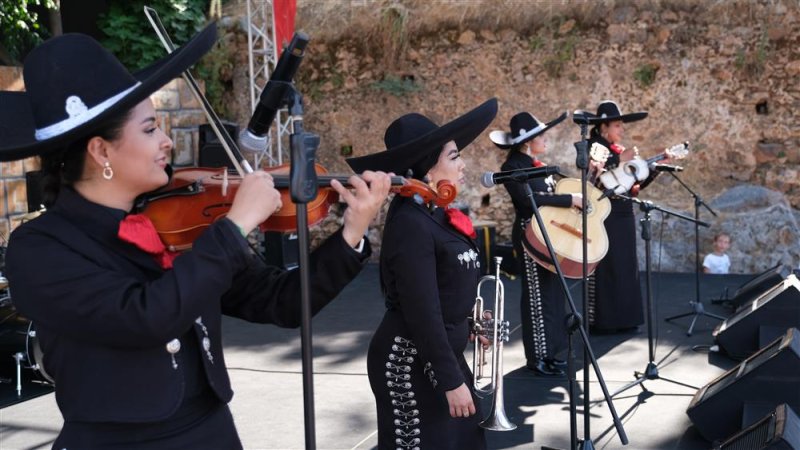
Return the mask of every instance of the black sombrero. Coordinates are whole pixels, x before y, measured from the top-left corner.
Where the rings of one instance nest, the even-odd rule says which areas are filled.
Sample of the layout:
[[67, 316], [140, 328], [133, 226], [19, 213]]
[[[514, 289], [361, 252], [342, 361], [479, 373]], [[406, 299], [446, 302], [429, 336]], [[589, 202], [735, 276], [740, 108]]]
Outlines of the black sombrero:
[[26, 92], [0, 91], [0, 161], [9, 161], [54, 152], [96, 130], [105, 120], [133, 107], [191, 66], [211, 48], [216, 39], [216, 26], [213, 22], [183, 46], [139, 72], [132, 74], [108, 51], [89, 36], [71, 33], [52, 38], [34, 49], [26, 58], [23, 71]]
[[387, 128], [383, 139], [387, 150], [364, 156], [349, 158], [346, 161], [357, 174], [367, 170], [377, 170], [395, 173], [402, 176], [410, 169], [414, 178], [422, 179], [435, 164], [443, 145], [454, 140], [459, 150], [470, 144], [493, 120], [497, 112], [497, 100], [492, 98], [474, 109], [444, 125], [439, 126], [425, 116], [417, 113], [407, 114], [397, 119]]
[[527, 112], [521, 112], [511, 118], [509, 126], [511, 130], [510, 132], [499, 130], [492, 131], [489, 136], [490, 140], [498, 147], [502, 149], [508, 149], [527, 142], [535, 138], [554, 126], [566, 119], [568, 113], [566, 112], [550, 122], [544, 123], [540, 122], [537, 118]]
[[625, 123], [633, 122], [641, 120], [647, 117], [648, 113], [646, 112], [636, 112], [627, 114], [623, 114], [618, 106], [615, 102], [608, 100], [602, 102], [598, 105], [597, 112], [594, 116], [589, 118], [589, 123], [596, 124], [620, 120]]

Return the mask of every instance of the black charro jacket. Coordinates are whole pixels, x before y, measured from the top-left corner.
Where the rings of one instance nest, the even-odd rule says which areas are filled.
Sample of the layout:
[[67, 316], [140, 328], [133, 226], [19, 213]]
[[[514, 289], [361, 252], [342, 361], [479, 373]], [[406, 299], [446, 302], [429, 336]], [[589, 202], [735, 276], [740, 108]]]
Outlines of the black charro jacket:
[[[545, 206], [568, 207], [572, 205], [572, 196], [569, 194], [553, 194], [548, 191], [548, 179], [552, 181], [552, 177], [546, 178], [534, 178], [528, 181], [528, 183], [534, 194], [534, 199], [538, 207]], [[525, 189], [523, 183], [505, 183], [504, 186], [511, 197], [518, 220], [530, 220], [533, 215], [533, 207]], [[530, 156], [521, 152], [512, 150], [501, 167], [502, 171], [530, 168], [533, 166], [533, 158]]]
[[430, 365], [426, 371], [436, 387], [443, 392], [454, 389], [464, 383], [470, 386], [471, 381], [464, 371], [462, 363], [469, 335], [468, 319], [472, 314], [480, 272], [480, 257], [475, 241], [452, 228], [442, 208], [429, 209], [411, 198], [396, 197], [392, 202], [387, 215], [382, 243], [380, 263], [381, 281], [388, 310], [401, 312], [404, 324], [419, 352], [420, 361]]
[[[221, 321], [222, 313], [258, 323], [271, 323], [284, 327], [300, 326], [299, 272], [269, 267], [254, 258], [238, 228], [226, 218], [216, 222], [195, 241], [192, 250], [175, 258], [173, 269], [163, 271], [149, 255], [115, 237], [123, 213], [89, 202], [71, 189], [63, 189], [55, 205], [43, 215], [17, 228], [11, 236], [6, 258], [6, 269], [16, 309], [34, 322], [44, 354], [45, 369], [55, 379], [57, 403], [66, 421], [111, 422], [154, 422], [170, 417], [182, 403], [185, 386], [181, 351], [171, 355], [165, 345], [193, 328], [200, 350], [206, 333], [210, 341], [209, 353], [200, 356], [208, 383], [217, 397], [226, 403], [233, 396], [222, 352]], [[314, 314], [331, 300], [359, 273], [370, 249], [360, 254], [348, 246], [338, 231], [311, 255], [311, 298]]]

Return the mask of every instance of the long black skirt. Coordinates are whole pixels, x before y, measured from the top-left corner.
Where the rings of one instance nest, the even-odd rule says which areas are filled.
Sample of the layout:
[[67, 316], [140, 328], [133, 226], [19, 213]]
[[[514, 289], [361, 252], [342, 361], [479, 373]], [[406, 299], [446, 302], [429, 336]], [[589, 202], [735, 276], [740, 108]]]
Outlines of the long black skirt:
[[643, 303], [640, 282], [636, 244], [639, 235], [637, 229], [631, 201], [613, 198], [611, 202], [612, 210], [604, 223], [609, 239], [609, 251], [598, 265], [590, 281], [589, 312], [589, 323], [592, 329], [600, 331], [614, 331], [632, 328], [644, 324]]
[[[378, 450], [410, 449], [431, 450], [482, 450], [486, 448], [484, 432], [478, 423], [482, 420], [479, 399], [472, 395], [478, 414], [465, 418], [451, 418], [444, 391], [440, 388], [435, 389], [419, 358], [415, 345], [400, 312], [388, 311], [370, 343], [367, 361], [369, 381], [376, 401], [378, 429]], [[464, 373], [465, 383], [470, 387], [472, 378], [471, 372], [462, 354], [457, 356]]]

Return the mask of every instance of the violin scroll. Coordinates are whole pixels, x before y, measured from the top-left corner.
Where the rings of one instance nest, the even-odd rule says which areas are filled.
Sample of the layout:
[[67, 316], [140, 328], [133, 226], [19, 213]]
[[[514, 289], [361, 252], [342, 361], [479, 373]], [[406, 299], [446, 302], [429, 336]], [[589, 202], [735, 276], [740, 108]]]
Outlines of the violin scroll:
[[399, 195], [406, 197], [411, 197], [418, 194], [426, 204], [432, 203], [437, 206], [444, 207], [450, 204], [455, 198], [457, 194], [457, 188], [452, 182], [445, 180], [440, 180], [437, 184], [436, 190], [422, 181], [415, 179], [407, 179], [402, 186], [394, 187], [391, 191]]

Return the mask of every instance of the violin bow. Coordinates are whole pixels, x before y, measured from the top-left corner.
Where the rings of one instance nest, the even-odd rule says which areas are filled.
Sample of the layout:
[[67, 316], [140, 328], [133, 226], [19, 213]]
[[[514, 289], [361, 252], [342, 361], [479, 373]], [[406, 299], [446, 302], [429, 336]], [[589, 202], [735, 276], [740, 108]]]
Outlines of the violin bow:
[[[202, 106], [210, 125], [217, 136], [231, 161], [240, 176], [254, 172], [249, 163], [242, 155], [235, 141], [223, 126], [221, 121], [206, 98], [200, 90], [194, 78], [187, 68], [182, 74], [190, 89]], [[150, 22], [162, 44], [169, 54], [175, 50], [175, 46], [168, 34], [156, 10], [148, 6], [144, 6], [144, 12]]]

